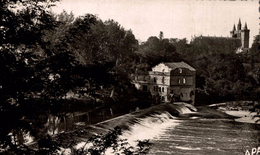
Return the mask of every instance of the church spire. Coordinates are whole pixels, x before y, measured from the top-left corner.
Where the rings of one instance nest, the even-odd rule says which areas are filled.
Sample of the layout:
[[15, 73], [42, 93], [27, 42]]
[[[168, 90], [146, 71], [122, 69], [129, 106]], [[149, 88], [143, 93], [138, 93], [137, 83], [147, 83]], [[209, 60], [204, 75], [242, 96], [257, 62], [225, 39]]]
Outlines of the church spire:
[[239, 30], [241, 30], [241, 21], [239, 17], [239, 22], [237, 28]]
[[236, 31], [236, 28], [234, 23], [233, 30], [234, 31]]
[[247, 30], [247, 23], [245, 21], [245, 25], [244, 29]]

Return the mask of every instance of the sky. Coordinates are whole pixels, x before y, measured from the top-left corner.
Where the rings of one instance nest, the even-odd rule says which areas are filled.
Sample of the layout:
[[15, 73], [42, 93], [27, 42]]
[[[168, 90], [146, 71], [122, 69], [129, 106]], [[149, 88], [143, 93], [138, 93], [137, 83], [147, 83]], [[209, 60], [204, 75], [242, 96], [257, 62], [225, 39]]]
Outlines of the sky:
[[260, 5], [257, 0], [238, 1], [202, 0], [61, 0], [53, 10], [56, 13], [60, 13], [63, 9], [68, 12], [72, 11], [77, 17], [87, 13], [94, 14], [104, 21], [110, 19], [112, 19], [116, 21], [127, 30], [131, 29], [136, 38], [140, 41], [146, 41], [151, 36], [159, 36], [161, 30], [164, 34], [164, 38], [176, 38], [181, 39], [186, 38], [190, 41], [191, 37], [200, 35], [207, 36], [225, 37], [229, 36], [234, 24], [237, 26], [240, 17], [242, 26], [243, 27], [247, 21], [247, 26], [250, 31], [250, 47], [255, 35], [259, 34], [259, 10]]

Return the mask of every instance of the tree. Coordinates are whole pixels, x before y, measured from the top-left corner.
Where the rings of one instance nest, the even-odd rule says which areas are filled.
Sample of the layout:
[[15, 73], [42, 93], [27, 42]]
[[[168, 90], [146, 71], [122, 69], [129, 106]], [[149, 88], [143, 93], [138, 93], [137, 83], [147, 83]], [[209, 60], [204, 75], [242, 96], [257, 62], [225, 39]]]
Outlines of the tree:
[[160, 31], [159, 38], [160, 41], [162, 41], [164, 37], [164, 35], [162, 31]]
[[260, 62], [259, 60], [260, 48], [260, 35], [256, 35], [252, 44], [252, 46], [250, 50], [250, 60], [251, 68], [253, 71], [255, 67], [255, 63], [256, 63]]
[[54, 5], [55, 0], [44, 0], [40, 2], [36, 0], [28, 1], [20, 1], [12, 0], [10, 1], [2, 1], [1, 13], [0, 58], [1, 79], [0, 86], [0, 99], [1, 103], [0, 120], [0, 144], [2, 149], [15, 152], [24, 147], [24, 140], [22, 135], [29, 132], [36, 140], [41, 138], [44, 133], [44, 125], [47, 120], [47, 116], [52, 110], [54, 105], [59, 103], [66, 95], [69, 90], [74, 88], [74, 82], [78, 78], [74, 73], [78, 65], [73, 55], [62, 40], [56, 41], [55, 44], [50, 44], [50, 40], [44, 36], [47, 31], [54, 31], [59, 24], [51, 14], [49, 8]]
[[[150, 149], [151, 144], [152, 145], [149, 141], [149, 140], [138, 141], [137, 146], [132, 146], [124, 139], [120, 139], [119, 137], [122, 133], [122, 132], [121, 128], [117, 127], [114, 128], [114, 129], [110, 131], [106, 134], [102, 134], [96, 135], [90, 138], [83, 147], [77, 150], [73, 150], [74, 154], [80, 155], [87, 154], [96, 155], [105, 154], [108, 149], [112, 147], [113, 153], [113, 154], [117, 154], [134, 155], [142, 155], [147, 154]], [[92, 146], [88, 148], [85, 146], [88, 144], [92, 144]]]
[[[105, 90], [111, 89], [111, 97], [115, 95], [112, 94], [123, 94], [121, 93], [114, 93], [116, 88], [116, 91], [126, 90], [126, 86], [130, 84], [128, 77], [129, 71], [132, 70], [132, 64], [134, 56], [134, 52], [137, 46], [137, 42], [134, 36], [130, 30], [126, 30], [120, 25], [116, 21], [110, 20], [104, 22], [91, 15], [86, 15], [85, 17], [77, 18], [71, 27], [68, 31], [67, 35], [69, 47], [73, 50], [76, 58], [85, 69], [84, 73], [92, 73], [90, 74], [83, 74], [86, 84], [82, 84], [88, 86], [88, 90], [92, 90], [96, 92], [99, 91], [101, 86]], [[83, 22], [88, 18], [93, 21], [91, 24]], [[95, 73], [95, 69], [100, 71], [96, 72]], [[91, 83], [93, 86], [88, 85]]]
[[[196, 80], [197, 78], [197, 90], [201, 92], [210, 96], [212, 102], [217, 102], [227, 100], [233, 100], [241, 95], [247, 91], [249, 85], [247, 84], [245, 71], [240, 56], [235, 53], [236, 47], [237, 49], [236, 41], [224, 38], [204, 37], [197, 37], [189, 45], [174, 43], [178, 49], [185, 61], [192, 65], [196, 69], [197, 75]], [[196, 98], [199, 99], [199, 97]]]
[[150, 67], [151, 67], [163, 61], [166, 62], [171, 62], [178, 61], [182, 60], [179, 55], [176, 51], [176, 49], [174, 45], [170, 43], [168, 39], [163, 39], [163, 34], [164, 33], [160, 32], [160, 38], [154, 37], [156, 36], [150, 37], [149, 37], [147, 41], [141, 45], [140, 45], [138, 50], [137, 53], [138, 54], [140, 58], [140, 62], [138, 63], [146, 63], [150, 65]]
[[43, 125], [47, 123], [49, 113], [57, 115], [62, 113], [62, 107], [63, 103], [66, 99], [66, 94], [71, 90], [75, 92], [80, 87], [88, 87], [88, 96], [96, 99], [99, 90], [103, 90], [103, 85], [108, 90], [124, 91], [128, 90], [130, 82], [126, 80], [127, 71], [125, 67], [131, 68], [131, 60], [127, 59], [132, 57], [137, 43], [134, 36], [131, 31], [124, 30], [118, 23], [111, 20], [104, 23], [96, 18], [96, 16], [88, 14], [84, 16], [74, 19], [73, 15], [65, 12], [55, 17], [49, 10], [56, 0], [42, 0], [22, 1], [11, 0], [2, 2], [1, 12], [0, 51], [0, 67], [1, 73], [0, 80], [0, 144], [1, 148], [10, 153], [27, 154], [32, 151], [24, 145], [23, 133], [28, 133], [38, 141], [39, 152], [51, 153], [55, 153], [59, 144], [52, 141], [52, 138], [45, 135], [46, 129]]

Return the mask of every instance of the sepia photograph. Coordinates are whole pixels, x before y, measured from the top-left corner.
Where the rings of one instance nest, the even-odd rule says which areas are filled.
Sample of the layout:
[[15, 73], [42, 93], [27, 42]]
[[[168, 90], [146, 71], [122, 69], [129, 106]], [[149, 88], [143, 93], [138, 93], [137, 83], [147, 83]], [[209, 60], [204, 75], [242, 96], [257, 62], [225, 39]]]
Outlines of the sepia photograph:
[[1, 0], [0, 14], [1, 18], [0, 27], [0, 154], [7, 155], [195, 155], [260, 155], [260, 1], [256, 0]]

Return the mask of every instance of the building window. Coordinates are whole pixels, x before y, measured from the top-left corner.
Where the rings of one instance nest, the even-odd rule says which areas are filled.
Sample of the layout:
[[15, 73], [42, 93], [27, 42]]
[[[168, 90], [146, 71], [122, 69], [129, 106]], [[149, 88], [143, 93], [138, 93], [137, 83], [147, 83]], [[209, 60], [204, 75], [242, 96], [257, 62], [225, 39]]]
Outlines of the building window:
[[180, 84], [181, 83], [181, 79], [179, 77], [178, 79], [178, 83]]
[[186, 83], [186, 79], [184, 77], [183, 79], [183, 83]]
[[159, 87], [159, 92], [161, 92], [161, 87]]
[[180, 67], [179, 69], [179, 73], [182, 73], [182, 69]]
[[170, 90], [170, 93], [173, 94], [173, 90]]
[[154, 76], [154, 83], [156, 83], [156, 78]]
[[164, 85], [165, 80], [163, 76], [162, 78], [162, 82]]
[[162, 87], [162, 92], [164, 92], [164, 87]]

